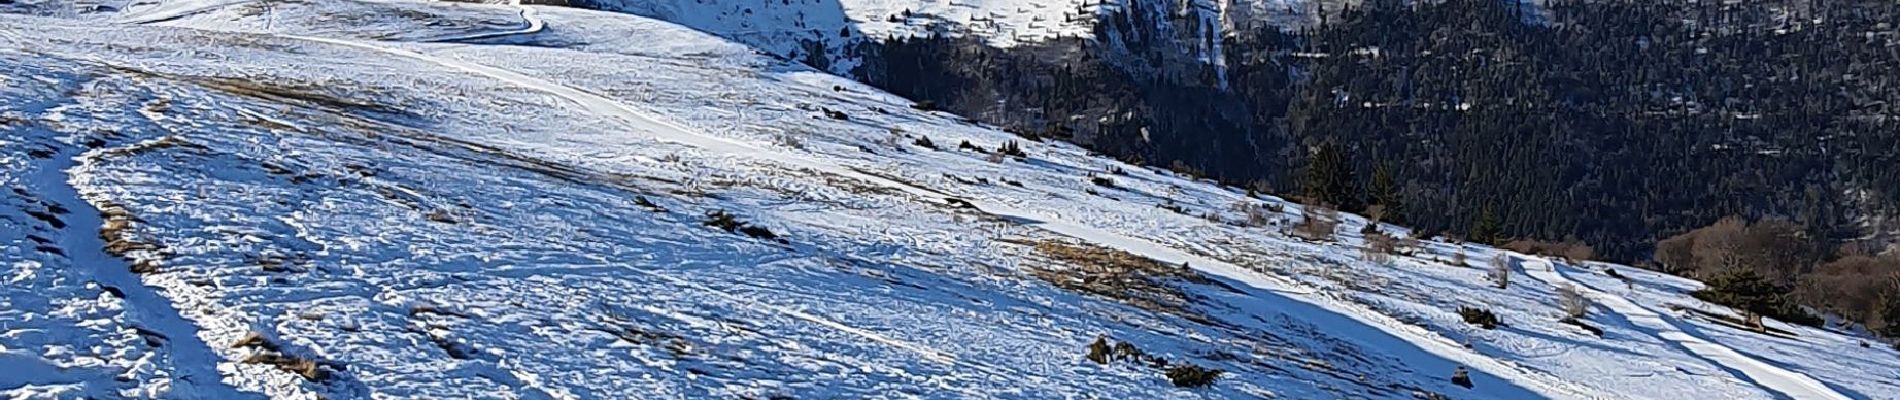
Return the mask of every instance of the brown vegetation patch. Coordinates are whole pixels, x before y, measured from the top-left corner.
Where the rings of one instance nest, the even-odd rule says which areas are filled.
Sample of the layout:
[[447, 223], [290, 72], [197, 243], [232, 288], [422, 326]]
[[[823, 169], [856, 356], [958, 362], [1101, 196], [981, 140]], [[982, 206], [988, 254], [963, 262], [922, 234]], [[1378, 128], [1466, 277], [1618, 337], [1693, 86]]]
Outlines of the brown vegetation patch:
[[1291, 235], [1303, 239], [1311, 241], [1332, 241], [1338, 222], [1338, 212], [1329, 208], [1314, 206], [1308, 206], [1302, 209], [1302, 220], [1297, 224], [1293, 225]]
[[132, 272], [139, 274], [147, 274], [159, 272], [157, 261], [149, 258], [141, 258], [135, 259], [131, 256], [133, 252], [158, 250], [160, 246], [134, 236], [129, 230], [131, 223], [138, 221], [124, 206], [106, 200], [98, 207], [103, 221], [99, 234], [105, 245], [104, 251], [110, 255], [128, 260], [131, 264], [129, 267]]
[[1154, 311], [1185, 313], [1189, 298], [1182, 290], [1169, 284], [1169, 280], [1185, 280], [1191, 282], [1207, 282], [1206, 278], [1200, 276], [1184, 265], [1167, 264], [1127, 252], [1092, 245], [1068, 243], [1052, 240], [1034, 242], [1035, 250], [1068, 268], [1033, 268], [1031, 272], [1038, 277], [1060, 288], [1112, 298], [1137, 307]]
[[286, 354], [282, 346], [261, 333], [253, 331], [234, 343], [231, 347], [252, 349], [256, 351], [239, 362], [246, 364], [258, 364], [275, 366], [281, 370], [292, 373], [314, 382], [328, 379], [330, 374], [324, 363], [312, 358], [294, 355]]
[[1577, 262], [1589, 260], [1595, 257], [1595, 251], [1593, 247], [1579, 240], [1574, 239], [1558, 242], [1519, 239], [1506, 243], [1502, 247], [1519, 253], [1540, 255], [1550, 257], [1557, 257], [1573, 262]]

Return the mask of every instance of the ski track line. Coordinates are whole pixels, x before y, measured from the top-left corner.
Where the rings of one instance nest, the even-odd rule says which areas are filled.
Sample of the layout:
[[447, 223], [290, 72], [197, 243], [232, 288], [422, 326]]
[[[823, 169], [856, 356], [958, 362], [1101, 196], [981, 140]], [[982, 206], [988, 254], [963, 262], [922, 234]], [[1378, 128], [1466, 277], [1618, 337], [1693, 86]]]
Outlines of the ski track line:
[[521, 0], [510, 0], [509, 5], [519, 9], [520, 16], [525, 20], [528, 25], [521, 29], [499, 32], [475, 33], [432, 40], [436, 42], [451, 42], [468, 41], [539, 33], [545, 29], [545, 21], [539, 18], [538, 12], [535, 8], [521, 4]]
[[[1048, 231], [1171, 263], [1189, 262], [1193, 269], [1241, 282], [1265, 291], [1294, 294], [1283, 297], [1330, 311], [1411, 343], [1428, 354], [1472, 367], [1515, 383], [1527, 385], [1546, 397], [1585, 398], [1594, 396], [1531, 371], [1508, 365], [1499, 360], [1470, 352], [1452, 340], [1415, 326], [1409, 326], [1390, 317], [1347, 303], [1334, 304], [1302, 297], [1313, 293], [1293, 290], [1300, 286], [1281, 278], [1255, 273], [1236, 265], [1190, 254], [1145, 240], [1064, 221], [1054, 215], [1035, 217], [1038, 213], [980, 200], [964, 199], [980, 210], [993, 214], [1025, 219]], [[365, 49], [424, 61], [552, 94], [573, 102], [592, 114], [608, 118], [661, 140], [684, 144], [712, 151], [755, 158], [869, 182], [943, 204], [950, 204], [944, 194], [890, 179], [789, 154], [772, 151], [729, 139], [696, 133], [689, 128], [652, 116], [597, 94], [505, 69], [408, 50], [349, 40], [296, 35], [277, 35], [288, 38]], [[885, 343], [896, 340], [787, 309], [777, 309], [812, 318], [816, 322]], [[949, 355], [940, 351], [912, 344], [903, 347], [921, 351], [928, 358], [939, 359]], [[1333, 311], [1344, 307], [1356, 312]]]
[[1540, 264], [1546, 268], [1523, 268], [1527, 274], [1550, 284], [1568, 283], [1590, 293], [1612, 311], [1624, 315], [1631, 323], [1657, 337], [1677, 344], [1704, 358], [1744, 374], [1744, 380], [1758, 387], [1776, 392], [1795, 399], [1831, 399], [1848, 400], [1853, 399], [1830, 388], [1818, 380], [1805, 374], [1781, 368], [1747, 356], [1733, 349], [1688, 332], [1672, 318], [1636, 303], [1622, 296], [1613, 295], [1568, 278], [1559, 270], [1557, 264], [1542, 258], [1530, 258], [1532, 267]]

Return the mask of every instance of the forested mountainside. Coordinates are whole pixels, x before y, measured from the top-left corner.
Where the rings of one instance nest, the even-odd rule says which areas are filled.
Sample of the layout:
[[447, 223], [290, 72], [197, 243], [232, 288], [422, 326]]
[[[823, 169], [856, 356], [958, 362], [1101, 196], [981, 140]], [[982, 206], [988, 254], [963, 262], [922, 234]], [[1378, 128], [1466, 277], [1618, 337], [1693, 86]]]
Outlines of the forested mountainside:
[[[1807, 2], [1552, 1], [1539, 8], [1492, 0], [1453, 0], [1432, 4], [1374, 2], [1347, 9], [1311, 28], [1286, 31], [1270, 26], [1224, 34], [1221, 66], [1168, 56], [1173, 43], [1193, 40], [1150, 28], [1194, 20], [1156, 20], [1137, 3], [1103, 13], [1094, 38], [1007, 49], [988, 48], [950, 36], [905, 38], [877, 45], [861, 78], [891, 90], [1029, 132], [1074, 137], [1098, 151], [1285, 194], [1305, 195], [1350, 211], [1385, 202], [1389, 219], [1429, 229], [1469, 233], [1490, 213], [1499, 238], [1582, 239], [1607, 258], [1624, 261], [1646, 260], [1655, 240], [1733, 215], [1795, 221], [1810, 235], [1839, 243], [1878, 233], [1900, 187], [1900, 135], [1894, 131], [1895, 70], [1894, 3], [1865, 1], [1806, 8]], [[1131, 54], [1138, 65], [1173, 65], [1166, 74], [1126, 67]], [[1327, 154], [1337, 154], [1344, 168], [1323, 166]]]

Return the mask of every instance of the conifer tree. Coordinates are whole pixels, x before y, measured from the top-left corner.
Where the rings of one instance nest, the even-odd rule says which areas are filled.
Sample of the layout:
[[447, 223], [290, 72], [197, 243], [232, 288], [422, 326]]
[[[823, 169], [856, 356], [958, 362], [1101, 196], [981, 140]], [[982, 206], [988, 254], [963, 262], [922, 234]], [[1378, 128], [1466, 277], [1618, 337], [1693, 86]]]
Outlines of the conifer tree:
[[1371, 204], [1383, 207], [1381, 218], [1382, 222], [1401, 224], [1405, 223], [1405, 208], [1393, 169], [1390, 165], [1381, 165], [1375, 171], [1368, 190], [1368, 196]]
[[1344, 211], [1356, 212], [1364, 209], [1357, 196], [1356, 181], [1351, 168], [1338, 146], [1330, 142], [1325, 142], [1316, 147], [1310, 159], [1302, 181], [1302, 188], [1308, 198]]
[[1501, 224], [1498, 219], [1491, 206], [1486, 205], [1481, 211], [1477, 219], [1467, 233], [1467, 240], [1471, 242], [1487, 244], [1495, 244], [1501, 234]]

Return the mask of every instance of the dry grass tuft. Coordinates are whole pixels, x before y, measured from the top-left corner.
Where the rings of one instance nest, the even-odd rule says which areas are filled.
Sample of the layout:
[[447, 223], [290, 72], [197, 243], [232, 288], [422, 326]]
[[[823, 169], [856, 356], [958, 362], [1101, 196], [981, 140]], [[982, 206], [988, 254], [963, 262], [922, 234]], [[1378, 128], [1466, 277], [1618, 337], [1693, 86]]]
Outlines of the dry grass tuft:
[[1293, 225], [1291, 235], [1310, 241], [1332, 241], [1339, 220], [1337, 211], [1328, 208], [1313, 206], [1307, 206], [1302, 209], [1302, 220], [1297, 224]]
[[330, 377], [329, 372], [324, 368], [322, 363], [314, 359], [295, 355], [286, 354], [281, 346], [260, 332], [252, 331], [231, 346], [235, 348], [249, 348], [257, 351], [239, 362], [247, 364], [275, 365], [278, 369], [298, 375], [309, 381], [323, 381]]

